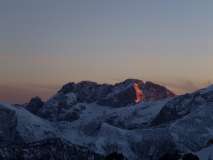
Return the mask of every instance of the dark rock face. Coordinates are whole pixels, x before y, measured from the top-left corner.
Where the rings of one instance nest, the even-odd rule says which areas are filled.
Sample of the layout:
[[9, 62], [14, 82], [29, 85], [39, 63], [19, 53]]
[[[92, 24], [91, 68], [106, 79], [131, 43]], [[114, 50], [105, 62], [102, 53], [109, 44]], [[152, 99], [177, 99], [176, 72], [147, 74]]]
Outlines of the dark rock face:
[[5, 144], [9, 144], [13, 142], [16, 136], [16, 134], [17, 118], [15, 113], [14, 111], [7, 108], [1, 105], [0, 106], [0, 143], [1, 145]]
[[137, 83], [141, 89], [144, 95], [144, 101], [149, 101], [158, 100], [170, 97], [174, 97], [176, 95], [164, 87], [153, 83], [152, 82], [148, 82], [144, 83], [144, 82], [140, 80], [130, 79], [129, 79], [117, 84], [115, 84], [113, 89], [111, 93], [105, 97], [105, 98], [98, 101], [98, 104], [103, 105], [117, 107], [125, 106], [133, 104], [135, 104], [135, 100], [136, 96], [135, 91], [133, 87], [134, 83]]
[[176, 152], [174, 153], [167, 153], [162, 156], [162, 158], [161, 156], [159, 160], [199, 160], [198, 156], [194, 155], [191, 153], [189, 153], [182, 155], [180, 153]]
[[199, 160], [198, 156], [194, 155], [191, 153], [187, 154], [185, 154], [182, 158], [182, 160]]
[[10, 145], [11, 146], [0, 147], [0, 159], [9, 160], [60, 160], [86, 160], [90, 159], [97, 160], [102, 160], [104, 157], [93, 152], [88, 150], [87, 148], [78, 146], [78, 145], [67, 144], [62, 141], [59, 139], [49, 139], [45, 140], [28, 144]]
[[106, 156], [105, 159], [106, 160], [127, 160], [122, 154], [114, 152], [115, 153], [112, 153]]
[[174, 93], [170, 91], [166, 88], [163, 86], [162, 86], [149, 81], [145, 83], [142, 87], [143, 92], [144, 92], [146, 102], [147, 101], [154, 100], [158, 100], [170, 97], [174, 97], [175, 95]]
[[84, 109], [85, 111], [85, 106], [80, 104], [75, 106], [69, 105], [68, 106], [66, 102], [64, 103], [58, 103], [54, 105], [45, 107], [40, 111], [38, 116], [43, 117], [41, 118], [47, 119], [51, 121], [67, 121], [72, 122], [79, 119], [81, 114]]
[[63, 86], [61, 90], [57, 93], [62, 94], [74, 93], [76, 95], [78, 103], [79, 102], [84, 102], [89, 103], [96, 102], [100, 105], [110, 106], [115, 107], [120, 107], [130, 105], [135, 103], [135, 97], [136, 99], [135, 91], [133, 87], [134, 83], [137, 83], [143, 92], [145, 97], [145, 101], [156, 100], [158, 100], [166, 98], [175, 96], [176, 95], [164, 87], [153, 83], [152, 82], [148, 82], [144, 83], [143, 81], [135, 79], [128, 79], [124, 81], [114, 85], [104, 84], [98, 84], [94, 82], [84, 81], [81, 82], [76, 84], [74, 83], [69, 83]]
[[27, 103], [26, 109], [32, 113], [37, 114], [42, 107], [43, 107], [44, 103], [41, 99], [42, 98], [37, 97], [33, 97], [35, 98], [32, 98], [28, 104]]
[[130, 105], [135, 103], [135, 101], [136, 95], [133, 86], [134, 83], [140, 84], [139, 85], [141, 88], [144, 83], [141, 81], [140, 80], [128, 79], [123, 82], [115, 84], [113, 87], [112, 91], [107, 95], [103, 98], [99, 99], [97, 103], [101, 105], [116, 107], [120, 107]]
[[106, 96], [106, 98], [101, 99], [97, 102], [99, 105], [115, 107], [120, 107], [130, 105], [135, 103], [135, 93], [133, 88], [131, 87], [125, 90], [125, 91], [110, 95]]
[[[43, 105], [43, 106], [39, 111], [37, 114], [39, 116], [46, 119], [53, 120], [59, 120], [67, 119], [69, 117], [73, 117], [75, 116], [70, 116], [72, 111], [69, 110], [72, 109], [73, 105], [77, 104], [75, 95], [71, 93], [70, 95], [65, 95], [61, 93], [58, 93], [57, 95], [53, 97]], [[73, 119], [73, 118], [69, 120], [70, 121], [74, 120]], [[75, 113], [71, 114], [74, 115]]]
[[69, 83], [68, 83], [63, 86], [62, 89], [61, 89], [57, 92], [60, 93], [66, 94], [72, 92], [74, 92], [75, 88], [75, 83], [71, 83], [73, 82]]
[[111, 90], [112, 89], [112, 85], [104, 84], [98, 84], [94, 82], [87, 81], [83, 81], [76, 84], [77, 83], [69, 83], [63, 86], [62, 89], [57, 93], [64, 93], [62, 94], [72, 93], [76, 94], [78, 102], [85, 102], [89, 103], [97, 101], [97, 100], [102, 98], [106, 96]]
[[180, 160], [181, 156], [180, 154], [176, 153], [167, 153], [165, 154], [158, 159], [160, 160]]
[[169, 132], [170, 131], [166, 128], [154, 128], [156, 129], [151, 129], [145, 130], [141, 133], [142, 137], [142, 139], [138, 140], [131, 144], [132, 151], [142, 159], [147, 159], [151, 160], [151, 159], [155, 160], [167, 153], [174, 153], [176, 150], [176, 145], [173, 139], [173, 138]]
[[62, 121], [67, 121], [72, 122], [79, 119], [80, 118], [81, 110], [78, 109], [78, 108], [74, 108], [72, 109], [60, 116], [59, 115], [59, 119], [57, 120]]

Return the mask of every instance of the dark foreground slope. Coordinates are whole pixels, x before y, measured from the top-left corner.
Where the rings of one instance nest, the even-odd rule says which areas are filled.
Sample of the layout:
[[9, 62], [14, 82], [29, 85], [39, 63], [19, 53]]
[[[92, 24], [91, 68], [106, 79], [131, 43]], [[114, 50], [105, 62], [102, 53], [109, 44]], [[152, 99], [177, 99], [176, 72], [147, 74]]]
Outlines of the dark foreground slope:
[[97, 160], [104, 160], [104, 157], [93, 152], [88, 150], [87, 148], [78, 146], [79, 145], [67, 144], [62, 140], [55, 138], [53, 139], [47, 139], [40, 141], [39, 141], [32, 143], [25, 143], [27, 144], [21, 143], [23, 144], [9, 145], [0, 147], [0, 159], [3, 160], [86, 160], [90, 159]]

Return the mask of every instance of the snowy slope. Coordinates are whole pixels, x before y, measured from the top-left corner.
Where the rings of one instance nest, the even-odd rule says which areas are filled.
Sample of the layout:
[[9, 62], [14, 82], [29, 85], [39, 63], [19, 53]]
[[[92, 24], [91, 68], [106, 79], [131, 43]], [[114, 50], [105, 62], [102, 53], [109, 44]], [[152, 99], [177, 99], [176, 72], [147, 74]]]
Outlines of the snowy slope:
[[[61, 116], [68, 114], [72, 120], [60, 119], [49, 120], [48, 118], [42, 118], [31, 113], [22, 107], [17, 107], [6, 104], [0, 104], [2, 107], [14, 112], [17, 119], [16, 131], [21, 140], [25, 142], [30, 142], [42, 140], [49, 138], [60, 138], [67, 142], [87, 147], [96, 152], [103, 154], [108, 154], [112, 152], [120, 152], [129, 159], [134, 160], [142, 159], [147, 160], [151, 159], [156, 160], [164, 154], [177, 151], [183, 153], [191, 152], [196, 153], [200, 156], [204, 156], [207, 152], [211, 152], [211, 148], [205, 148], [212, 141], [213, 137], [213, 91], [212, 86], [209, 87], [190, 94], [154, 101], [142, 102], [135, 105], [128, 105], [124, 107], [115, 107], [98, 105], [97, 103], [74, 103], [77, 97], [72, 93], [67, 93], [62, 96], [57, 96], [49, 100], [45, 105], [45, 109], [53, 111], [50, 116], [61, 114]], [[68, 105], [63, 107], [64, 99]], [[159, 123], [154, 123], [157, 119]]]
[[27, 142], [37, 141], [48, 138], [54, 137], [57, 135], [57, 131], [49, 121], [42, 119], [35, 115], [29, 112], [25, 109], [21, 107], [15, 107], [8, 104], [3, 103], [0, 103], [0, 104], [13, 111], [15, 111], [17, 118], [17, 124], [16, 129], [18, 133], [26, 143]]
[[213, 160], [213, 146], [212, 146], [205, 148], [196, 153], [195, 153], [200, 159], [201, 160]]
[[[18, 120], [16, 129], [19, 134], [24, 141], [25, 142], [31, 142], [54, 137], [58, 137], [63, 139], [71, 143], [76, 144], [82, 145], [88, 147], [93, 150], [103, 154], [106, 154], [112, 151], [111, 145], [117, 146], [116, 151], [123, 152], [125, 156], [135, 160], [137, 156], [136, 156], [131, 149], [129, 135], [134, 139], [134, 143], [138, 141], [136, 137], [140, 139], [142, 134], [138, 137], [138, 132], [127, 130], [128, 126], [134, 126], [137, 128], [141, 128], [137, 126], [139, 126], [141, 122], [148, 123], [150, 122], [161, 108], [166, 101], [161, 102], [159, 101], [154, 105], [150, 105], [153, 103], [145, 103], [139, 104], [135, 106], [131, 106], [120, 108], [103, 107], [98, 105], [94, 104], [87, 105], [85, 109], [82, 113], [79, 120], [72, 122], [58, 121], [60, 122], [51, 122], [47, 120], [42, 119], [32, 114], [23, 108], [19, 107], [15, 107], [8, 105], [3, 105], [15, 112]], [[116, 122], [109, 124], [107, 121], [113, 114], [116, 115]], [[129, 122], [126, 126], [124, 125], [118, 126], [117, 121], [124, 122], [122, 123]], [[78, 104], [81, 106], [82, 104]]]

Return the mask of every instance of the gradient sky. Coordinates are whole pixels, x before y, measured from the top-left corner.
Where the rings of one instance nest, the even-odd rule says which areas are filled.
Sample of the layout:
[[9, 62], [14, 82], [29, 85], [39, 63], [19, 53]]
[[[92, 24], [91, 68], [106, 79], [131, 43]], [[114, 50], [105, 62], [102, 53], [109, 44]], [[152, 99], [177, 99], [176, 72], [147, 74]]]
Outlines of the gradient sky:
[[153, 81], [165, 85], [179, 94], [192, 91], [205, 86], [213, 82], [213, 0], [0, 0], [0, 101], [7, 101], [13, 103], [22, 103], [28, 101], [30, 97], [38, 95], [45, 99], [51, 95], [66, 82], [73, 81], [90, 80], [100, 82], [114, 83], [129, 78], [135, 78]]

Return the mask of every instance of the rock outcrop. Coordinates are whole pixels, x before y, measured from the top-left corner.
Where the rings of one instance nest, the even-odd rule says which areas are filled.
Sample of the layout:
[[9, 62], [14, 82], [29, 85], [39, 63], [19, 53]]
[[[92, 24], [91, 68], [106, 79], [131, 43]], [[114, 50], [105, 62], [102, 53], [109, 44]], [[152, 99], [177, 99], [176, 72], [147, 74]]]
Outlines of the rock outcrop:
[[28, 104], [26, 105], [26, 109], [32, 113], [37, 114], [38, 114], [39, 110], [43, 107], [44, 103], [41, 99], [42, 98], [37, 97], [33, 97], [35, 98], [32, 98]]

